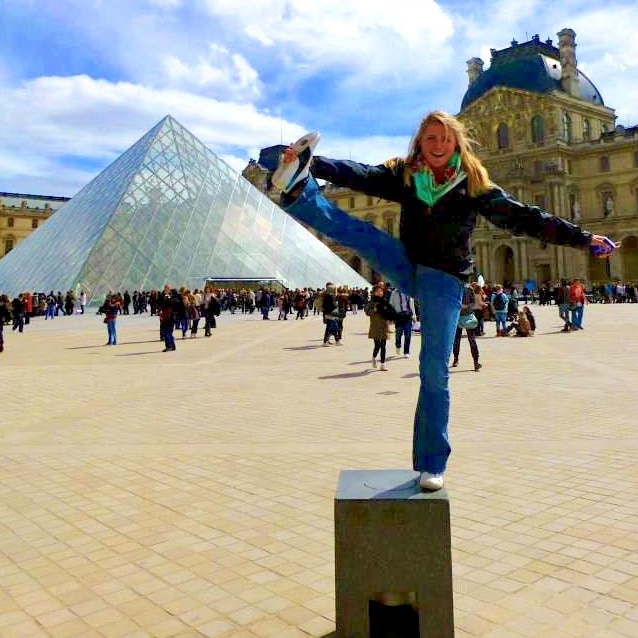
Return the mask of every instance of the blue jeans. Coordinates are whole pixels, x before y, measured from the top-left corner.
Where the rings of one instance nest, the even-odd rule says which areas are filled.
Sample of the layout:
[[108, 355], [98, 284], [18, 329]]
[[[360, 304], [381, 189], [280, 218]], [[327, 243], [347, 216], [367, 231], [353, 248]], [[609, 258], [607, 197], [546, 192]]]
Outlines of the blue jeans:
[[404, 354], [409, 354], [410, 350], [412, 330], [412, 320], [395, 322], [395, 347], [400, 350], [401, 346], [401, 339], [404, 338], [403, 349]]
[[24, 313], [20, 313], [14, 318], [13, 322], [13, 326], [12, 329], [14, 330], [18, 329], [20, 333], [22, 333], [24, 329], [25, 321], [25, 317]]
[[572, 322], [573, 327], [578, 329], [582, 328], [583, 315], [584, 311], [584, 307], [582, 303], [577, 305], [573, 308], [571, 312]]
[[325, 327], [323, 340], [324, 344], [329, 342], [330, 336], [334, 336], [335, 341], [339, 341], [339, 324], [337, 318], [329, 317], [328, 319], [324, 318], [325, 323]]
[[108, 344], [111, 345], [117, 345], [116, 320], [110, 320], [107, 322]]
[[507, 330], [507, 314], [508, 314], [507, 310], [495, 310], [494, 313], [495, 316], [496, 330]]
[[169, 320], [161, 324], [161, 330], [165, 345], [166, 350], [175, 350], [176, 347], [173, 333], [174, 327], [174, 323], [172, 319]]
[[285, 195], [283, 202], [284, 209], [292, 216], [354, 251], [405, 294], [416, 297], [421, 309], [421, 347], [419, 359], [420, 386], [414, 422], [413, 449], [413, 468], [418, 471], [443, 474], [451, 451], [448, 435], [449, 408], [450, 404], [448, 362], [451, 356], [463, 295], [463, 284], [458, 278], [442, 271], [411, 263], [402, 242], [377, 228], [373, 224], [351, 217], [322, 195], [314, 179], [309, 179], [303, 191], [295, 201]]

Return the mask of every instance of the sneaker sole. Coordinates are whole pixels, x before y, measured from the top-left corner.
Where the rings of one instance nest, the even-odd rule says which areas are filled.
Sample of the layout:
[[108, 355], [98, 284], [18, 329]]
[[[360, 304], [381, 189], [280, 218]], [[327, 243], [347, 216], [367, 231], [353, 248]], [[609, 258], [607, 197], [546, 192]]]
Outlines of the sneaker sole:
[[272, 175], [271, 182], [278, 188], [286, 192], [293, 188], [300, 181], [307, 176], [309, 163], [312, 157], [313, 152], [317, 145], [320, 139], [320, 135], [314, 131], [305, 135], [291, 146], [298, 158], [294, 161], [289, 163], [281, 163]]

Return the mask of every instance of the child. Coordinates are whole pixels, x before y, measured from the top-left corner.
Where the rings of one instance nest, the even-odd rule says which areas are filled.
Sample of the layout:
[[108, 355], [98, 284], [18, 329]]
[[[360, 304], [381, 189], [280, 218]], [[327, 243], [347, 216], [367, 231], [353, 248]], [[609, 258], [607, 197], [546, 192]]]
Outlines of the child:
[[368, 337], [374, 341], [374, 346], [372, 358], [372, 367], [377, 368], [376, 356], [380, 354], [380, 371], [388, 371], [385, 364], [386, 354], [386, 344], [388, 336], [389, 325], [389, 321], [387, 317], [391, 316], [392, 310], [389, 306], [388, 302], [384, 299], [384, 291], [382, 287], [375, 286], [372, 291], [372, 295], [370, 301], [365, 308], [365, 313], [370, 319]]

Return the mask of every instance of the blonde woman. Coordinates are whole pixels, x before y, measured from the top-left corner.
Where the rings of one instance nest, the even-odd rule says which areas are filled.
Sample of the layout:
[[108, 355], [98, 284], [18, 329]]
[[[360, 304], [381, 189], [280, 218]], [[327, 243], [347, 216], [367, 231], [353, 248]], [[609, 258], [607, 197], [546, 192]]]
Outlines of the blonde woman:
[[[310, 132], [290, 147], [270, 147], [260, 155], [260, 165], [274, 171], [270, 181], [282, 190], [282, 205], [289, 214], [335, 241], [353, 250], [399, 289], [416, 298], [421, 312], [420, 388], [414, 424], [413, 467], [420, 472], [420, 484], [423, 490], [437, 490], [443, 486], [443, 476], [451, 450], [448, 435], [449, 406], [448, 367], [457, 326], [465, 282], [473, 272], [471, 237], [479, 214], [499, 227], [515, 233], [528, 235], [546, 243], [566, 245], [589, 250], [597, 256], [606, 257], [617, 247], [610, 239], [589, 233], [569, 222], [533, 206], [516, 201], [491, 181], [487, 171], [473, 151], [463, 125], [456, 117], [436, 110], [422, 119], [411, 142], [407, 157], [393, 159], [381, 165], [373, 166], [312, 156], [320, 135]], [[369, 223], [350, 216], [324, 197], [313, 178], [401, 204], [400, 237], [395, 238]]]

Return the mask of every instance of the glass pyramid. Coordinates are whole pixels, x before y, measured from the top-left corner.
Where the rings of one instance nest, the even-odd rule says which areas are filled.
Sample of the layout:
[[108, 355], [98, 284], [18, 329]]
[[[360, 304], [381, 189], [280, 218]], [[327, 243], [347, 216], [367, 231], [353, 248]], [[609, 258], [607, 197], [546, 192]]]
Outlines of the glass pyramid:
[[161, 289], [165, 283], [178, 287], [202, 288], [206, 278], [279, 279], [288, 287], [322, 286], [329, 280], [345, 285], [365, 287], [370, 284], [301, 225], [283, 211], [170, 116], [166, 117], [81, 190], [64, 206], [0, 261], [0, 292], [12, 295], [25, 291], [37, 292], [83, 290], [93, 302], [101, 301], [107, 292]]

